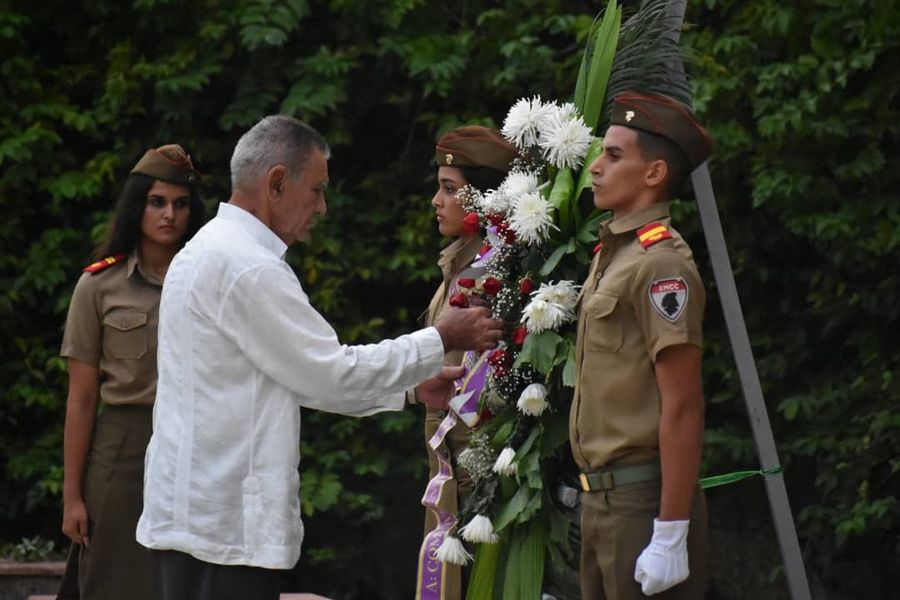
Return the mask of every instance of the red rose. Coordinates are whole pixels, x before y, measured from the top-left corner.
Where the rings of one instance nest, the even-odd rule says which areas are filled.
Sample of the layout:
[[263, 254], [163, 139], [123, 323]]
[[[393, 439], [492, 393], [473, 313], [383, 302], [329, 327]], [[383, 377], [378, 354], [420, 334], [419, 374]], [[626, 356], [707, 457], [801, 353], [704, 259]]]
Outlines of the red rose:
[[478, 216], [475, 212], [470, 212], [464, 217], [463, 222], [462, 221], [464, 230], [470, 233], [477, 233], [480, 229], [480, 225]]
[[456, 282], [459, 287], [470, 289], [474, 287], [476, 282], [474, 278], [461, 278]]
[[521, 295], [526, 296], [531, 294], [536, 288], [534, 282], [529, 278], [523, 278], [520, 282], [520, 291]]
[[498, 349], [491, 353], [488, 359], [489, 364], [494, 367], [501, 367], [507, 362], [508, 358], [507, 352], [503, 349]]
[[468, 296], [463, 293], [458, 293], [453, 295], [449, 298], [449, 302], [450, 306], [462, 308], [468, 307], [469, 303]]
[[502, 288], [502, 284], [499, 280], [494, 277], [488, 277], [483, 281], [482, 286], [485, 293], [491, 296], [496, 296]]
[[503, 221], [503, 216], [495, 213], [496, 214], [491, 214], [487, 216], [488, 221], [495, 226], [499, 226]]
[[527, 327], [523, 325], [518, 327], [514, 332], [514, 343], [521, 346], [524, 342], [528, 334]]
[[504, 236], [506, 243], [511, 244], [516, 241], [516, 232], [512, 229], [508, 229], [504, 232]]

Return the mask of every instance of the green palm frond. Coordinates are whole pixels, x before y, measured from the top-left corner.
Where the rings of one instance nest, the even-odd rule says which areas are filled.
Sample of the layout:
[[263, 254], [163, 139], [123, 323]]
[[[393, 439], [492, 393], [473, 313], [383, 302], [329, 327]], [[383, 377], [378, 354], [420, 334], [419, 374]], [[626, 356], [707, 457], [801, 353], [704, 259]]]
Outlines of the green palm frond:
[[646, 0], [637, 11], [622, 24], [616, 53], [606, 93], [606, 103], [603, 113], [608, 120], [612, 99], [626, 90], [637, 90], [665, 94], [691, 107], [692, 92], [683, 67], [683, 54], [678, 44], [679, 30], [681, 23], [680, 17], [672, 17], [667, 0]]

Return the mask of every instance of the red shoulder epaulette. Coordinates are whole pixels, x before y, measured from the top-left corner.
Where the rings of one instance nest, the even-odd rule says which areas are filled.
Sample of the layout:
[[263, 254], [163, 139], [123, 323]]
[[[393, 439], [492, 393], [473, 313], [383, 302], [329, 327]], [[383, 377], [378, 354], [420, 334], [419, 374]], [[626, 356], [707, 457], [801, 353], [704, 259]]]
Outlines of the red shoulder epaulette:
[[116, 255], [110, 256], [93, 263], [83, 269], [83, 271], [94, 275], [106, 269], [111, 266], [119, 263], [126, 258], [126, 254], [118, 254]]
[[637, 230], [637, 236], [640, 242], [645, 249], [661, 241], [672, 238], [672, 236], [667, 228], [662, 224], [658, 222], [652, 222]]

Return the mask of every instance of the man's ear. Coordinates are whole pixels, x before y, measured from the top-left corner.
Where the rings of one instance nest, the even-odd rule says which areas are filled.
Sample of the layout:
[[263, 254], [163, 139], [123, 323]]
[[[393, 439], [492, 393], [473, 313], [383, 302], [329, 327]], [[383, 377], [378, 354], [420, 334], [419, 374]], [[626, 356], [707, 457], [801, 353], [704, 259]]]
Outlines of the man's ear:
[[663, 159], [657, 159], [649, 162], [648, 166], [645, 172], [645, 184], [649, 187], [654, 187], [665, 186], [668, 178], [668, 164]]
[[284, 165], [276, 165], [268, 170], [266, 177], [266, 193], [271, 197], [280, 197], [283, 191], [283, 188], [286, 177], [286, 169]]

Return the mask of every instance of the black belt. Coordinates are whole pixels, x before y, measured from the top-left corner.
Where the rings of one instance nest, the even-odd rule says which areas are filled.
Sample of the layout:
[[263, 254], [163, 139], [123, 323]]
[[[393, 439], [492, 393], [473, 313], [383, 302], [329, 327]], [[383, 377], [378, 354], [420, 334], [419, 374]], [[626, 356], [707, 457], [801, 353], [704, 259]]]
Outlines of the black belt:
[[595, 491], [609, 491], [619, 486], [661, 479], [661, 470], [658, 462], [623, 465], [591, 472], [582, 472], [579, 476], [582, 490], [586, 492]]

